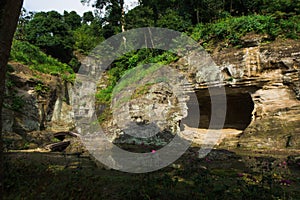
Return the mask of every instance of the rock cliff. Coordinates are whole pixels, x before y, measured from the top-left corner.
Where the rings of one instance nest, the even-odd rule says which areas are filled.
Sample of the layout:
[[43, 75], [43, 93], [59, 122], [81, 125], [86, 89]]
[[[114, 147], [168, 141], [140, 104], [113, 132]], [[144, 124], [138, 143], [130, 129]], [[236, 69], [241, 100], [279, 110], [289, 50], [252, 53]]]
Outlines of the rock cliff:
[[300, 87], [300, 42], [293, 40], [277, 40], [273, 42], [262, 42], [261, 36], [255, 35], [249, 35], [244, 41], [246, 47], [242, 48], [231, 48], [223, 49], [213, 53], [213, 58], [223, 71], [224, 77], [224, 84], [232, 90], [243, 95], [250, 94], [254, 105], [251, 115], [251, 123], [234, 143], [227, 139], [223, 143], [224, 146], [237, 145], [237, 146], [251, 149], [299, 149], [300, 139], [299, 141], [300, 131], [300, 98], [299, 93]]
[[32, 70], [25, 66], [18, 63], [11, 62], [9, 65], [9, 71], [7, 74], [7, 78], [5, 98], [3, 113], [3, 131], [4, 140], [7, 149], [21, 149], [43, 147], [45, 144], [53, 142], [53, 133], [61, 131], [68, 131], [74, 128], [74, 124], [72, 114], [72, 109], [69, 102], [69, 96], [68, 91], [72, 84], [63, 81], [60, 77], [41, 73]]
[[[198, 103], [200, 111], [200, 117], [198, 127], [192, 126], [187, 126], [186, 130], [191, 130], [193, 136], [186, 137], [192, 139], [201, 145], [203, 142], [204, 130], [208, 128], [212, 117], [219, 117], [213, 115], [211, 109], [211, 95], [208, 86], [213, 87], [218, 87], [221, 85], [225, 88], [227, 103], [226, 118], [223, 128], [222, 135], [217, 143], [223, 148], [235, 148], [237, 147], [249, 149], [273, 149], [294, 150], [299, 149], [300, 125], [300, 56], [300, 42], [296, 40], [285, 40], [279, 39], [272, 42], [265, 41], [266, 37], [259, 35], [249, 34], [242, 39], [243, 47], [217, 47], [211, 55], [213, 59], [220, 71], [215, 81], [209, 83], [203, 81], [205, 70], [203, 72], [195, 71], [193, 65], [203, 65], [199, 62], [207, 63], [207, 60], [193, 59], [193, 54], [188, 55], [191, 57], [183, 57], [176, 62], [171, 64], [172, 67], [177, 69], [189, 79], [189, 83], [198, 98], [187, 101], [188, 110], [193, 110]], [[148, 103], [151, 92], [147, 92], [136, 100], [131, 100], [129, 104], [133, 114], [132, 122], [139, 122], [144, 123], [148, 121], [150, 110], [146, 108], [154, 103], [153, 99]], [[177, 118], [169, 119], [169, 124], [174, 124], [164, 128], [172, 132], [184, 117], [177, 114]], [[155, 86], [157, 90], [156, 93], [163, 93], [166, 91]], [[176, 107], [177, 103], [170, 100], [170, 107]], [[190, 116], [188, 120], [195, 120], [198, 116]], [[158, 106], [158, 110], [165, 110], [163, 105]], [[168, 100], [168, 94], [164, 96]]]
[[[152, 142], [161, 144], [167, 142], [171, 137], [170, 133], [175, 133], [185, 128], [194, 134], [185, 137], [201, 144], [205, 131], [209, 126], [212, 115], [211, 108], [211, 96], [208, 86], [224, 86], [226, 93], [226, 118], [222, 135], [217, 143], [223, 148], [272, 149], [300, 149], [300, 42], [296, 40], [278, 40], [271, 42], [266, 42], [264, 36], [254, 35], [247, 35], [243, 40], [243, 47], [226, 47], [218, 46], [211, 55], [221, 74], [208, 74], [217, 76], [213, 83], [203, 82], [204, 72], [195, 71], [194, 65], [198, 65], [201, 61], [188, 58], [181, 58], [170, 66], [177, 69], [182, 74], [169, 83], [160, 82], [148, 84], [144, 86], [126, 90], [132, 93], [129, 99], [115, 110], [116, 116], [106, 122], [105, 130], [109, 132], [109, 138], [117, 143], [133, 142], [132, 138], [125, 137], [123, 133], [133, 134], [132, 126], [122, 125], [122, 120], [126, 119], [136, 125], [143, 131], [143, 126], [154, 124], [152, 128], [161, 133], [156, 139], [147, 141], [138, 141], [142, 143]], [[7, 148], [35, 148], [53, 142], [53, 133], [68, 131], [75, 129], [74, 115], [70, 103], [71, 99], [69, 95], [71, 84], [63, 82], [59, 77], [39, 73], [17, 63], [10, 63], [11, 71], [8, 76], [5, 107], [3, 112], [5, 137]], [[176, 88], [180, 88], [183, 84], [188, 93], [194, 91], [195, 96], [189, 96], [185, 93], [181, 96], [176, 95]], [[200, 117], [193, 114], [188, 117], [188, 121], [181, 121], [195, 109], [200, 109]], [[181, 82], [184, 74], [188, 79], [189, 83]], [[153, 74], [149, 79], [157, 76]]]

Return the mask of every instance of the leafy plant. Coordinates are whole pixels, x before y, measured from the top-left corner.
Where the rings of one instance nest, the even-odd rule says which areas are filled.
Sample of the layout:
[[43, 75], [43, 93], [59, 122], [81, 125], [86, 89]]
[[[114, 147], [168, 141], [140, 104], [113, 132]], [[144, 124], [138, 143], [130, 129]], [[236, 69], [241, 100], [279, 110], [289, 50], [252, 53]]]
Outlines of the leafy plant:
[[55, 75], [62, 75], [62, 77], [66, 80], [70, 80], [74, 77], [74, 73], [72, 68], [66, 64], [64, 64], [42, 52], [39, 48], [27, 42], [15, 40], [13, 42], [10, 58], [15, 61], [17, 61], [23, 64], [28, 65], [31, 67], [29, 68], [39, 71], [43, 73]]
[[232, 45], [238, 45], [240, 42], [240, 38], [248, 33], [268, 34], [272, 40], [278, 37], [282, 37], [291, 38], [295, 39], [299, 37], [300, 30], [299, 25], [300, 20], [299, 16], [295, 16], [285, 19], [281, 19], [278, 24], [276, 17], [269, 15], [247, 15], [249, 16], [234, 17], [230, 17], [223, 19], [221, 19], [215, 22], [206, 24], [199, 24], [195, 27], [191, 37], [198, 41], [200, 40], [204, 44], [208, 43], [212, 44], [217, 41], [226, 41]]
[[25, 104], [24, 97], [22, 96], [18, 96], [14, 91], [12, 94], [8, 95], [5, 96], [5, 101], [3, 105], [5, 108], [10, 109], [16, 111], [20, 111], [23, 107]]
[[50, 88], [49, 87], [44, 85], [45, 84], [39, 83], [34, 87], [34, 89], [38, 94], [43, 95], [49, 92], [50, 90]]

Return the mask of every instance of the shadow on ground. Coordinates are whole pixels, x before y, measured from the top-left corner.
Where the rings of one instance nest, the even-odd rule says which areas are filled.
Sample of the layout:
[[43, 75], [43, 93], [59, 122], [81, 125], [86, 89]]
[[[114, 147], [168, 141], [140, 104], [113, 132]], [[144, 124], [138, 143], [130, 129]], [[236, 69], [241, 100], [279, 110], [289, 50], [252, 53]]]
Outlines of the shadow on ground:
[[[5, 154], [5, 188], [4, 199], [259, 199], [300, 199], [299, 193], [300, 179], [300, 164], [297, 156], [283, 157], [274, 157], [243, 152], [243, 154], [225, 150], [214, 150], [207, 156], [201, 159], [197, 157], [198, 148], [191, 148], [173, 164], [165, 168], [155, 172], [144, 174], [131, 174], [99, 167], [88, 157], [83, 157], [79, 155], [67, 155], [60, 153], [22, 153], [18, 152]], [[123, 148], [132, 150], [139, 147], [127, 145]], [[152, 147], [142, 147], [150, 151]]]

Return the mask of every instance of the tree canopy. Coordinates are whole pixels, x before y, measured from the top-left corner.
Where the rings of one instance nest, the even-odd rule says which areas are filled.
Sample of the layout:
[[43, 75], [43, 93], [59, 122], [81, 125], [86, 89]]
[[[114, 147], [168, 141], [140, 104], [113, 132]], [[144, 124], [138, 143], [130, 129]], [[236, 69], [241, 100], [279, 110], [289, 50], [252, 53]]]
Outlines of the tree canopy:
[[[26, 36], [26, 40], [44, 50], [47, 54], [51, 55], [56, 58], [63, 62], [68, 63], [72, 58], [74, 41], [69, 29], [70, 29], [68, 18], [71, 15], [68, 13], [66, 13], [66, 21], [62, 20], [64, 19], [62, 15], [55, 11], [48, 12], [40, 12], [35, 14], [32, 20], [30, 20], [28, 24], [25, 28]], [[72, 23], [76, 24], [76, 21], [72, 21]]]

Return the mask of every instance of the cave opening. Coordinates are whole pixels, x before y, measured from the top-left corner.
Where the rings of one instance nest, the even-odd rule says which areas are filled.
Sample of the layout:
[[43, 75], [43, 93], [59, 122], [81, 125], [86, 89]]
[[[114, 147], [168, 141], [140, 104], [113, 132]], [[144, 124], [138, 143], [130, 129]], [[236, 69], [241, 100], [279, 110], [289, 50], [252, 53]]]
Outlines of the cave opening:
[[[223, 128], [230, 128], [234, 129], [243, 130], [248, 127], [252, 120], [252, 116], [254, 107], [254, 103], [250, 94], [257, 90], [257, 88], [235, 88], [225, 87], [226, 95], [226, 115], [224, 124]], [[187, 105], [189, 114], [190, 114], [189, 110], [198, 109], [199, 107], [200, 117], [201, 118], [197, 117], [188, 115], [187, 120], [185, 120], [186, 124], [191, 127], [204, 129], [208, 129], [210, 125], [211, 117], [219, 117], [217, 112], [215, 115], [217, 116], [212, 116], [211, 103], [211, 97], [208, 89], [203, 89], [201, 90], [195, 90], [196, 95], [191, 98], [190, 99]], [[197, 123], [199, 127], [194, 127]], [[198, 124], [195, 120], [199, 120]], [[212, 126], [209, 128], [217, 128]], [[217, 103], [222, 103], [221, 101]]]

